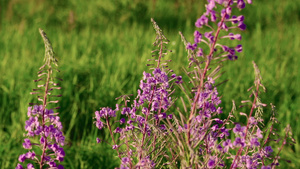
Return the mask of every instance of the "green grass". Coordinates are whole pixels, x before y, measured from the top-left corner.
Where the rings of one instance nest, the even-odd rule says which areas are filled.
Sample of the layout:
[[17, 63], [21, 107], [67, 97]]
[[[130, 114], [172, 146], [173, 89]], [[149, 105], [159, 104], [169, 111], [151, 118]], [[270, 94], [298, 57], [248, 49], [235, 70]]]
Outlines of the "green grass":
[[[194, 30], [194, 23], [203, 10], [203, 2], [179, 1], [178, 5], [173, 1], [158, 0], [154, 6], [152, 1], [144, 2], [140, 0], [119, 2], [106, 0], [98, 1], [59, 1], [15, 0], [15, 1], [0, 1], [0, 99], [0, 168], [13, 168], [17, 163], [18, 156], [24, 152], [22, 146], [24, 125], [28, 103], [37, 101], [34, 97], [29, 94], [34, 86], [33, 80], [37, 78], [37, 70], [42, 64], [44, 53], [44, 46], [38, 31], [39, 26], [45, 30], [53, 45], [54, 51], [58, 54], [61, 76], [64, 80], [62, 84], [62, 99], [60, 103], [60, 114], [68, 144], [65, 148], [66, 153], [65, 168], [112, 168], [118, 165], [114, 154], [110, 147], [104, 144], [96, 145], [95, 140], [96, 136], [101, 136], [108, 139], [107, 134], [96, 130], [93, 124], [94, 111], [103, 106], [113, 107], [116, 103], [115, 98], [123, 94], [136, 94], [143, 70], [147, 70], [146, 60], [151, 57], [152, 44], [155, 38], [155, 33], [150, 22], [151, 16], [155, 19], [170, 41], [169, 48], [174, 51], [169, 55], [172, 60], [172, 68], [178, 72], [187, 65], [185, 50], [177, 31], [182, 31], [190, 41]], [[284, 1], [277, 0], [271, 1], [256, 1], [241, 12], [245, 15], [248, 30], [241, 32], [243, 37], [242, 42], [244, 50], [237, 61], [224, 63], [223, 71], [227, 71], [220, 80], [230, 79], [227, 83], [218, 88], [223, 97], [224, 113], [231, 110], [231, 100], [235, 100], [239, 106], [240, 101], [248, 99], [247, 89], [253, 84], [254, 74], [251, 61], [254, 60], [259, 66], [267, 92], [261, 95], [263, 103], [272, 103], [276, 105], [278, 113], [278, 119], [281, 123], [282, 129], [289, 123], [292, 128], [297, 144], [291, 148], [286, 148], [282, 153], [284, 158], [291, 160], [293, 164], [285, 164], [281, 167], [293, 168], [300, 166], [299, 127], [300, 103], [299, 96], [300, 92], [299, 57], [300, 38], [299, 33], [300, 3], [292, 0]], [[74, 17], [72, 21], [72, 12]]]

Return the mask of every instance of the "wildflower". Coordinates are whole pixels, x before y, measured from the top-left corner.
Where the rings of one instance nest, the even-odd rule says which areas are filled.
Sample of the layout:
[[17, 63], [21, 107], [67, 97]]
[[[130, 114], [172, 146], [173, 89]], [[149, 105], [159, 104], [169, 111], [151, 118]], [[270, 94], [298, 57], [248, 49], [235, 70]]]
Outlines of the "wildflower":
[[245, 145], [245, 140], [243, 138], [237, 137], [236, 137], [234, 142], [233, 143], [234, 146], [239, 146], [244, 147]]
[[209, 168], [215, 168], [216, 163], [215, 160], [211, 159], [209, 159], [207, 166]]
[[32, 147], [30, 140], [27, 138], [25, 139], [24, 140], [23, 147], [26, 149], [31, 149]]
[[235, 128], [233, 130], [234, 133], [243, 137], [245, 134], [246, 127], [244, 125], [242, 128], [240, 124], [236, 124]]

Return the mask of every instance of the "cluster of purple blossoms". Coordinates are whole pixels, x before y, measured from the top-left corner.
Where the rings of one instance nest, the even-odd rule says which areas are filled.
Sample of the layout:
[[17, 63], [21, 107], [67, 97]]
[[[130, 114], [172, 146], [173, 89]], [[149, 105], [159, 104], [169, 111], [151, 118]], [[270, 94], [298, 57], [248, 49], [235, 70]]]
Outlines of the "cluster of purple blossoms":
[[[25, 123], [25, 128], [26, 132], [25, 136], [29, 137], [24, 139], [23, 147], [29, 151], [25, 154], [19, 155], [19, 162], [23, 162], [27, 159], [37, 162], [41, 164], [47, 164], [50, 168], [55, 167], [59, 169], [65, 168], [61, 165], [56, 165], [56, 161], [60, 162], [64, 160], [65, 153], [62, 147], [65, 143], [65, 138], [62, 132], [62, 125], [59, 117], [56, 112], [55, 114], [52, 109], [45, 109], [43, 114], [43, 106], [36, 105], [33, 107], [28, 107], [27, 115], [29, 118]], [[33, 151], [33, 146], [38, 146], [43, 152], [42, 156], [37, 156], [34, 150]], [[35, 136], [39, 136], [39, 143], [34, 143], [28, 138], [34, 138]], [[23, 169], [23, 166], [19, 163], [15, 169]], [[28, 163], [26, 168], [34, 168], [32, 164]], [[44, 126], [41, 120], [42, 118], [44, 122]]]
[[[95, 111], [95, 123], [97, 128], [100, 129], [107, 127], [112, 131], [110, 124], [110, 118], [116, 117], [116, 112], [120, 112], [122, 118], [116, 122], [119, 122], [119, 127], [116, 127], [113, 131], [114, 133], [119, 134], [119, 138], [120, 142], [124, 142], [124, 138], [128, 137], [132, 137], [132, 133], [136, 137], [137, 133], [140, 133], [142, 137], [146, 140], [146, 137], [152, 138], [154, 137], [148, 137], [154, 134], [151, 126], [155, 125], [162, 130], [165, 130], [165, 126], [159, 122], [165, 118], [172, 119], [172, 114], [167, 115], [165, 111], [169, 108], [172, 103], [172, 99], [169, 93], [170, 81], [175, 80], [175, 84], [176, 83], [180, 84], [182, 79], [181, 76], [177, 76], [173, 74], [169, 77], [165, 71], [159, 68], [155, 68], [152, 73], [143, 72], [143, 78], [140, 82], [137, 96], [130, 107], [124, 106], [126, 107], [120, 108], [117, 104], [115, 111], [110, 108], [103, 108], [99, 111]], [[140, 155], [145, 153], [139, 152], [138, 149], [143, 149], [144, 144], [150, 144], [146, 143], [137, 142], [130, 140], [132, 146], [128, 147], [127, 152], [122, 157], [122, 162], [120, 167], [125, 169], [129, 167], [130, 162], [132, 162], [133, 154], [136, 153]], [[140, 156], [137, 164], [130, 164], [138, 167], [155, 168], [155, 163], [151, 160], [149, 156]], [[121, 145], [126, 143], [120, 143], [114, 142], [112, 148], [118, 151]], [[97, 138], [97, 142], [99, 143], [101, 139]], [[143, 138], [139, 139], [143, 140]]]
[[[211, 55], [211, 53], [204, 53], [203, 48], [199, 47], [201, 43], [206, 44], [209, 48], [217, 46], [220, 46], [222, 50], [221, 55], [222, 57], [226, 57], [230, 60], [236, 60], [237, 58], [236, 52], [242, 52], [243, 48], [240, 44], [234, 47], [229, 47], [225, 45], [216, 44], [216, 36], [218, 36], [220, 30], [228, 31], [230, 29], [238, 28], [241, 30], [245, 30], [246, 26], [243, 21], [244, 21], [244, 16], [242, 15], [239, 16], [231, 15], [232, 11], [232, 8], [236, 8], [241, 9], [245, 8], [245, 2], [242, 0], [208, 0], [208, 4], [206, 6], [206, 12], [196, 21], [195, 26], [198, 28], [202, 28], [204, 25], [212, 30], [203, 34], [196, 30], [194, 33], [194, 43], [188, 43], [186, 48], [196, 52], [196, 56], [201, 57], [208, 55]], [[233, 40], [241, 40], [241, 35], [239, 34], [228, 33], [228, 35], [221, 36], [220, 39], [227, 38]], [[216, 11], [218, 5], [225, 6], [220, 12]], [[215, 23], [219, 30], [214, 30], [210, 22]], [[246, 0], [250, 5], [252, 2], [251, 0]]]
[[[234, 128], [232, 130], [235, 135], [235, 139], [232, 144], [229, 139], [226, 143], [230, 148], [235, 149], [242, 152], [243, 155], [233, 157], [232, 166], [234, 168], [241, 168], [245, 167], [250, 169], [254, 169], [259, 167], [266, 168], [270, 167], [271, 166], [266, 166], [264, 165], [265, 159], [270, 157], [272, 154], [273, 150], [271, 146], [269, 146], [261, 145], [261, 141], [264, 141], [263, 138], [262, 132], [258, 126], [256, 125], [252, 126], [251, 132], [246, 131], [250, 129], [245, 126], [241, 126], [240, 124], [236, 124]], [[275, 165], [277, 164], [273, 164], [271, 165]]]
[[[204, 90], [200, 94], [197, 105], [197, 112], [198, 112], [192, 120], [190, 124], [189, 130], [191, 135], [190, 138], [190, 144], [195, 147], [199, 146], [198, 154], [202, 161], [203, 162], [198, 162], [200, 167], [215, 168], [224, 168], [226, 160], [223, 159], [231, 159], [232, 168], [240, 168], [255, 169], [260, 167], [265, 168], [271, 167], [269, 165], [265, 166], [266, 161], [272, 154], [273, 150], [271, 146], [261, 145], [261, 142], [264, 141], [261, 129], [257, 126], [257, 121], [254, 117], [250, 117], [248, 128], [237, 123], [234, 128], [228, 128], [228, 119], [224, 120], [214, 117], [222, 113], [222, 108], [217, 106], [222, 102], [218, 96], [217, 88], [213, 87], [214, 81], [209, 77], [204, 86]], [[188, 132], [188, 128], [185, 123], [184, 127], [178, 126], [178, 133], [184, 134]], [[233, 152], [238, 152], [243, 152], [237, 155], [231, 154]], [[232, 131], [234, 135], [230, 135], [230, 131]], [[246, 130], [250, 130], [249, 127], [251, 127], [251, 132]], [[235, 138], [232, 142], [231, 138]]]
[[[143, 80], [141, 80], [140, 84], [140, 88], [138, 91], [138, 101], [135, 106], [138, 107], [146, 102], [150, 102], [152, 103], [150, 111], [156, 111], [162, 108], [165, 110], [169, 107], [171, 102], [171, 98], [168, 93], [167, 89], [169, 88], [169, 78], [167, 74], [159, 68], [157, 68], [152, 72], [153, 76], [149, 73], [144, 72], [143, 75]], [[171, 77], [177, 80], [176, 83], [181, 83], [181, 76], [177, 76], [174, 73]]]

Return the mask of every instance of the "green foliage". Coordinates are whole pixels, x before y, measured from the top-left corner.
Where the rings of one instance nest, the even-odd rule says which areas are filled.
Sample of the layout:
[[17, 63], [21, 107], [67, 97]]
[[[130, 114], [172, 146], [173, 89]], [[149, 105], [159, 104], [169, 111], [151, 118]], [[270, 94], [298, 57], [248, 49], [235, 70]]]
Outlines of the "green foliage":
[[[151, 57], [152, 43], [155, 36], [150, 20], [152, 16], [170, 41], [169, 47], [173, 52], [169, 54], [172, 60], [169, 64], [176, 72], [180, 72], [182, 67], [187, 65], [185, 48], [177, 31], [181, 31], [186, 35], [192, 35], [195, 21], [202, 12], [203, 2], [176, 0], [168, 1], [160, 0], [144, 1], [140, 0], [128, 1], [76, 1], [68, 0], [62, 1], [14, 0], [14, 1], [0, 1], [0, 76], [0, 154], [6, 154], [0, 156], [0, 168], [11, 168], [16, 165], [18, 156], [22, 150], [23, 133], [28, 103], [34, 100], [34, 96], [28, 97], [30, 91], [35, 85], [31, 80], [36, 78], [36, 68], [41, 65], [44, 46], [37, 31], [39, 27], [44, 28], [51, 39], [53, 47], [58, 54], [61, 76], [64, 80], [62, 84], [62, 98], [60, 104], [60, 115], [66, 135], [68, 144], [65, 149], [66, 153], [66, 159], [63, 164], [68, 168], [112, 168], [118, 165], [113, 160], [116, 156], [105, 143], [96, 145], [96, 136], [101, 134], [105, 137], [107, 133], [99, 133], [93, 125], [92, 117], [96, 109], [101, 106], [107, 106], [114, 107], [115, 100], [109, 98], [115, 98], [123, 94], [134, 94], [137, 89], [143, 70], [147, 70], [147, 59]], [[267, 104], [272, 103], [277, 106], [278, 119], [281, 123], [281, 132], [287, 124], [291, 125], [297, 144], [291, 149], [284, 149], [282, 157], [293, 162], [283, 167], [294, 168], [300, 165], [299, 156], [300, 125], [297, 121], [300, 116], [300, 95], [299, 54], [300, 39], [299, 34], [300, 2], [291, 0], [285, 1], [278, 0], [272, 1], [254, 1], [253, 6], [241, 12], [247, 17], [246, 22], [248, 29], [243, 34], [243, 41], [244, 51], [236, 62], [227, 62], [222, 69], [225, 73], [219, 80], [230, 80], [218, 88], [220, 93], [230, 93], [222, 97], [224, 112], [230, 112], [232, 105], [230, 100], [235, 100], [237, 105], [248, 96], [247, 89], [253, 84], [253, 70], [251, 61], [254, 60], [260, 68], [264, 86], [268, 89], [266, 93], [261, 95], [261, 100]], [[186, 37], [190, 42], [193, 37]]]

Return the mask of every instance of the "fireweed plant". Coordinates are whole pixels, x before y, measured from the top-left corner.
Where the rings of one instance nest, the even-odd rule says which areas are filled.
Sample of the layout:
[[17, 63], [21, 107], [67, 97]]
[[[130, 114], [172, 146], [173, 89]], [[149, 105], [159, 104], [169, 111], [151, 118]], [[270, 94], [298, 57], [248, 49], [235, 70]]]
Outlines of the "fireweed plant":
[[[62, 147], [65, 142], [65, 138], [62, 132], [62, 125], [60, 121], [59, 113], [54, 111], [54, 109], [58, 109], [60, 107], [50, 106], [55, 108], [49, 109], [50, 105], [53, 104], [58, 103], [58, 100], [53, 100], [53, 98], [62, 96], [60, 94], [54, 96], [55, 90], [60, 90], [61, 88], [58, 83], [54, 82], [58, 80], [61, 81], [63, 80], [55, 76], [55, 72], [60, 72], [56, 67], [58, 66], [51, 43], [47, 37], [45, 32], [41, 29], [38, 29], [43, 39], [45, 46], [45, 55], [44, 64], [41, 68], [40, 66], [38, 74], [39, 79], [33, 81], [38, 83], [37, 88], [32, 90], [34, 91], [30, 93], [36, 95], [41, 104], [34, 103], [30, 103], [31, 107], [28, 107], [27, 115], [28, 119], [25, 123], [25, 129], [26, 133], [24, 133], [25, 138], [24, 140], [23, 147], [29, 151], [24, 154], [21, 154], [18, 159], [20, 163], [25, 163], [25, 161], [28, 161], [26, 167], [28, 169], [34, 169], [35, 166], [41, 169], [46, 168], [57, 169], [61, 169], [65, 168], [61, 165], [56, 164], [64, 160], [65, 153]], [[18, 163], [16, 169], [23, 169], [25, 165]]]
[[[220, 106], [221, 98], [218, 93], [216, 81], [221, 75], [220, 71], [222, 62], [228, 60], [237, 60], [237, 53], [242, 51], [242, 45], [232, 46], [225, 45], [223, 41], [227, 39], [240, 41], [243, 36], [230, 32], [234, 29], [246, 30], [243, 15], [232, 15], [233, 11], [242, 10], [247, 3], [243, 0], [208, 0], [204, 14], [195, 22], [197, 29], [194, 33], [194, 43], [187, 42], [184, 36], [180, 34], [188, 52], [189, 66], [185, 69], [185, 78], [177, 75], [166, 65], [170, 60], [163, 59], [169, 51], [166, 47], [168, 41], [161, 30], [153, 19], [152, 20], [157, 36], [154, 45], [158, 48], [153, 51], [150, 67], [151, 73], [144, 72], [136, 97], [131, 101], [129, 95], [121, 96], [123, 104], [117, 104], [115, 109], [104, 107], [95, 112], [95, 125], [99, 130], [107, 128], [112, 139], [112, 143], [106, 142], [117, 152], [121, 169], [136, 168], [240, 168], [254, 169], [258, 168], [267, 169], [279, 166], [280, 153], [284, 145], [294, 142], [290, 127], [286, 127], [285, 131], [286, 135], [282, 138], [275, 132], [278, 124], [275, 108], [271, 103], [272, 115], [266, 126], [263, 119], [263, 107], [268, 105], [262, 103], [259, 96], [260, 92], [265, 89], [261, 82], [259, 70], [254, 62], [255, 77], [254, 86], [249, 89], [251, 100], [242, 101], [243, 106], [249, 106], [248, 113], [239, 114], [246, 117], [246, 124], [234, 121], [235, 103], [225, 119], [220, 118], [223, 112]], [[174, 86], [178, 86], [186, 97], [174, 98]], [[200, 33], [198, 29], [206, 27], [206, 33]], [[279, 145], [278, 150], [274, 151], [274, 143]], [[96, 138], [98, 143], [107, 141]], [[247, 0], [248, 4], [252, 4], [252, 0]], [[185, 81], [183, 79], [190, 79]]]

